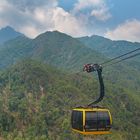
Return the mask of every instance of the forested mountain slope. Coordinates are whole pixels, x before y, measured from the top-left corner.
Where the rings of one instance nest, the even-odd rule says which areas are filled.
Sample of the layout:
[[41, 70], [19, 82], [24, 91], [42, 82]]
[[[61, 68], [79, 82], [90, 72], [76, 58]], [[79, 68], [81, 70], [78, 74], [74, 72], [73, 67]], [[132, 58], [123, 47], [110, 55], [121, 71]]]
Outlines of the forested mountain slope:
[[[140, 68], [140, 55], [139, 55], [135, 57], [124, 61], [120, 63], [114, 65], [110, 65], [110, 64], [118, 61], [121, 59], [128, 57], [137, 53], [140, 53], [140, 50], [138, 50], [131, 54], [125, 56], [117, 60], [107, 64], [105, 64], [106, 77], [110, 79], [114, 84], [115, 82], [120, 83], [120, 84], [126, 86], [127, 88], [132, 87], [133, 87], [134, 93], [134, 95], [137, 89], [138, 94], [140, 91], [139, 85], [140, 83], [140, 76], [139, 72]], [[78, 38], [85, 46], [94, 50], [100, 53], [107, 58], [113, 58], [122, 55], [126, 53], [138, 49], [136, 48], [140, 48], [140, 43], [134, 42], [136, 43], [125, 41], [113, 41], [109, 39], [99, 36], [94, 35], [90, 37], [84, 37]], [[105, 62], [106, 60], [102, 61]], [[103, 67], [104, 69], [104, 64]], [[109, 65], [111, 66], [108, 66]]]
[[[101, 49], [96, 51], [93, 49], [89, 48], [76, 39], [64, 34], [57, 31], [53, 31], [55, 32], [47, 32], [40, 35], [34, 39], [30, 39], [25, 37], [19, 37], [13, 40], [9, 41], [4, 44], [3, 45], [0, 50], [0, 68], [3, 69], [25, 58], [32, 58], [32, 59], [40, 61], [50, 65], [55, 66], [62, 70], [63, 69], [69, 71], [78, 72], [82, 72], [81, 66], [82, 66], [87, 63], [99, 63], [99, 64], [107, 60], [108, 60], [108, 55], [105, 57], [103, 57], [102, 50], [100, 47], [99, 42], [102, 44], [106, 44], [106, 40], [110, 42], [113, 42], [110, 40], [99, 37], [98, 38], [94, 40], [99, 40], [101, 41], [95, 41], [95, 45]], [[140, 67], [140, 61], [139, 57], [135, 57], [135, 58], [127, 60], [125, 63], [125, 61], [119, 64], [114, 65], [107, 67], [104, 68], [104, 64], [103, 66], [105, 79], [109, 79], [112, 83], [119, 83], [135, 93], [139, 91], [140, 91], [139, 85], [140, 81], [140, 75], [139, 71]], [[116, 47], [116, 53], [118, 49]], [[120, 46], [117, 47], [120, 48]], [[128, 49], [130, 49], [129, 46]], [[126, 48], [127, 50], [127, 45]]]
[[136, 42], [131, 42], [123, 40], [121, 41], [113, 41], [109, 39], [99, 36], [95, 35], [94, 35], [90, 37], [87, 37], [89, 36], [78, 38], [78, 40], [79, 40], [83, 43], [88, 47], [97, 51], [107, 56], [108, 57], [114, 57], [122, 54], [135, 49], [140, 47], [140, 43]]
[[[121, 48], [119, 44], [116, 49], [108, 48], [104, 50], [99, 43], [106, 44], [106, 39], [100, 37], [95, 45], [100, 47], [97, 49], [89, 48], [89, 46], [72, 37], [57, 31], [52, 32], [47, 32], [40, 35], [34, 39], [30, 39], [22, 36], [4, 43], [0, 48], [0, 69], [2, 70], [0, 74], [0, 125], [1, 137], [9, 139], [22, 139], [21, 137], [28, 139], [51, 140], [66, 140], [70, 139], [79, 140], [83, 137], [71, 132], [70, 121], [70, 113], [72, 108], [80, 104], [86, 104], [93, 99], [98, 97], [98, 82], [96, 76], [91, 74], [87, 75], [82, 72], [83, 65], [87, 63], [101, 63], [105, 61], [110, 57], [112, 57], [121, 53]], [[138, 56], [125, 62], [118, 64], [106, 67], [103, 66], [103, 74], [106, 90], [106, 94], [105, 98], [101, 104], [109, 108], [113, 115], [113, 131], [112, 135], [98, 137], [102, 140], [108, 139], [106, 140], [139, 140], [140, 136], [139, 134], [140, 128], [139, 119], [140, 89], [139, 84], [140, 86], [140, 60]], [[126, 51], [130, 49], [129, 45], [127, 45], [122, 50]], [[107, 40], [107, 42], [112, 42], [111, 40]], [[132, 48], [133, 43], [130, 43]], [[105, 51], [106, 55], [103, 55]]]
[[[92, 77], [86, 74], [73, 74], [62, 72], [56, 68], [42, 63], [29, 60], [25, 60], [0, 73], [0, 123], [1, 137], [9, 139], [26, 139], [30, 140], [34, 139], [45, 140], [72, 140], [70, 139], [77, 140], [84, 138], [76, 134], [71, 131], [70, 120], [71, 109], [78, 105], [85, 105], [94, 99], [98, 96], [98, 82], [95, 77], [97, 76]], [[140, 120], [139, 118], [140, 114], [139, 109], [140, 111], [140, 101], [139, 99], [140, 95], [133, 94], [126, 88], [118, 84], [114, 84], [109, 80], [105, 80], [106, 95], [101, 105], [105, 106], [110, 109], [113, 116], [113, 127], [111, 135], [103, 136], [98, 136], [96, 137], [102, 140], [140, 140], [140, 127]]]
[[7, 67], [11, 64], [15, 63], [19, 60], [29, 57], [34, 59], [43, 61], [44, 62], [61, 68], [70, 69], [76, 69], [81, 65], [85, 64], [85, 63], [90, 61], [93, 62], [98, 62], [102, 60], [102, 58], [101, 54], [86, 47], [79, 41], [78, 40], [67, 35], [56, 31], [52, 32], [47, 32], [40, 35], [36, 38], [32, 40], [24, 37], [20, 37], [5, 43], [1, 49], [0, 50], [0, 68], [2, 69]]

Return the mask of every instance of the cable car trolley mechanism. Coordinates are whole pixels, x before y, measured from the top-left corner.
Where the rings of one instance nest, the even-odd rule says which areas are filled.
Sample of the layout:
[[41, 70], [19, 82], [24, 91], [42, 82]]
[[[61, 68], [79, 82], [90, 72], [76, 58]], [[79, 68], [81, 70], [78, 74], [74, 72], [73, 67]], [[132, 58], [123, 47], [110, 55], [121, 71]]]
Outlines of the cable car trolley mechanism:
[[81, 134], [87, 135], [92, 134], [97, 134], [95, 135], [104, 134], [110, 134], [110, 129], [112, 125], [112, 119], [111, 114], [109, 110], [103, 107], [100, 107], [95, 104], [99, 103], [103, 98], [105, 93], [104, 92], [104, 85], [102, 75], [102, 66], [97, 64], [87, 64], [85, 65], [84, 66], [83, 71], [85, 71], [89, 73], [92, 72], [97, 71], [98, 75], [98, 77], [100, 85], [100, 95], [98, 99], [84, 107], [77, 107], [72, 110], [72, 114], [71, 119], [72, 130]]

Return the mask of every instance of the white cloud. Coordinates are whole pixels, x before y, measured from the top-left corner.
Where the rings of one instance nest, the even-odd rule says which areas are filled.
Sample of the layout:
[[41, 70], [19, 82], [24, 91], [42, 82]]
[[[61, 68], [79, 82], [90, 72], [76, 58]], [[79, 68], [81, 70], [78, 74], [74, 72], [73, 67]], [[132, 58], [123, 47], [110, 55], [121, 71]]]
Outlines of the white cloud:
[[97, 7], [103, 4], [104, 3], [103, 0], [85, 0], [87, 1], [83, 0], [78, 0], [78, 2], [76, 3], [74, 7], [74, 11], [77, 12], [87, 8], [93, 7]]
[[54, 24], [54, 28], [55, 28], [60, 31], [62, 32], [66, 32], [71, 35], [76, 36], [82, 36], [87, 35], [87, 33], [85, 27], [82, 26], [82, 23], [81, 23], [73, 16], [69, 13], [65, 11], [61, 8], [57, 8], [53, 10], [53, 15], [52, 20]]
[[6, 0], [9, 4], [13, 5], [18, 9], [23, 11], [28, 10], [33, 10], [37, 8], [35, 7], [44, 7], [48, 8], [52, 7], [56, 7], [58, 3], [58, 0]]
[[113, 40], [126, 40], [134, 42], [135, 41], [140, 42], [140, 21], [135, 19], [131, 20], [128, 20], [118, 26], [113, 30], [108, 30], [105, 35], [105, 37], [109, 38]]
[[76, 16], [77, 15], [81, 14], [82, 11], [84, 14], [87, 12], [87, 15], [85, 16], [93, 17], [98, 20], [101, 21], [105, 21], [109, 19], [110, 17], [111, 19], [111, 15], [109, 11], [109, 7], [107, 7], [105, 0], [78, 0], [78, 1], [75, 5], [73, 11], [72, 9], [72, 14], [73, 12]]
[[20, 28], [20, 32], [21, 32], [28, 36], [32, 38], [36, 37], [40, 32], [41, 34], [40, 29], [39, 31], [36, 27], [32, 26], [25, 26], [27, 25], [23, 26], [24, 27]]
[[109, 19], [110, 17], [111, 19], [111, 15], [108, 11], [108, 8], [106, 7], [102, 7], [104, 8], [92, 10], [91, 15], [95, 17], [96, 17], [96, 19], [103, 21], [105, 21]]
[[70, 13], [67, 12], [63, 9], [57, 6], [57, 0], [40, 0], [36, 1], [32, 0], [6, 0], [2, 0], [4, 1], [0, 3], [0, 27], [5, 27], [3, 26], [9, 25], [13, 27], [17, 30], [21, 32], [30, 37], [34, 37], [43, 32], [49, 30], [57, 30], [68, 34], [74, 36], [80, 36], [87, 35], [88, 33], [85, 26], [74, 16]]

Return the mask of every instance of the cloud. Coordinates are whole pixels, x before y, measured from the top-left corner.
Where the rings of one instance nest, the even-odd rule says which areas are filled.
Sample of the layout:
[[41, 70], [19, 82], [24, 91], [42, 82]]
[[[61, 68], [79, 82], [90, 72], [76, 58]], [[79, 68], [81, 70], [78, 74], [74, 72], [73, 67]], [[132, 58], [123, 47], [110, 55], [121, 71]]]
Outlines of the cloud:
[[33, 10], [37, 8], [35, 7], [46, 7], [46, 8], [50, 7], [48, 8], [52, 7], [56, 7], [58, 5], [58, 1], [56, 0], [6, 0], [8, 3], [13, 5], [18, 9], [23, 10], [21, 11], [28, 10]]
[[53, 10], [53, 13], [52, 20], [54, 24], [54, 28], [55, 28], [60, 31], [62, 32], [66, 32], [71, 35], [76, 36], [83, 36], [88, 34], [85, 27], [83, 27], [82, 23], [81, 23], [73, 16], [69, 13], [65, 11], [61, 8], [57, 8]]
[[116, 27], [116, 28], [112, 30], [108, 30], [105, 35], [105, 37], [109, 38], [113, 40], [126, 40], [134, 42], [134, 41], [139, 42], [140, 42], [140, 21], [135, 19], [131, 20], [128, 20]]
[[89, 7], [93, 8], [91, 7], [97, 7], [101, 5], [102, 3], [103, 5], [103, 1], [101, 0], [85, 0], [87, 1], [83, 0], [77, 0], [79, 1], [75, 4], [74, 8], [75, 12], [77, 12], [87, 8], [91, 8]]
[[111, 19], [111, 13], [109, 11], [109, 7], [107, 7], [107, 5], [105, 1], [106, 0], [78, 0], [78, 1], [75, 5], [73, 11], [72, 9], [72, 13], [75, 13], [73, 14], [78, 15], [82, 13], [83, 11], [83, 14], [87, 13], [86, 16], [95, 18], [97, 20], [101, 21], [105, 21], [109, 19], [110, 17]]
[[80, 36], [87, 35], [88, 33], [86, 28], [83, 24], [83, 23], [78, 20], [75, 16], [70, 13], [59, 7], [58, 8], [58, 4], [57, 0], [37, 0], [39, 1], [31, 0], [4, 0], [0, 3], [0, 27], [4, 26], [9, 25], [13, 27], [17, 30], [32, 38], [45, 31], [52, 30], [57, 30], [68, 34], [74, 36]]
[[81, 28], [82, 26], [82, 24], [73, 16], [72, 15], [61, 8], [59, 7], [54, 7], [56, 8], [51, 8], [47, 10], [39, 9], [38, 7], [35, 11], [35, 15], [34, 13], [35, 16], [34, 16], [36, 20], [40, 22], [40, 24], [47, 25], [47, 29], [52, 31], [53, 30], [57, 30], [61, 32], [63, 32], [76, 37], [77, 36], [83, 36], [88, 34], [85, 27]]
[[92, 16], [97, 17], [95, 18], [101, 21], [105, 21], [109, 19], [110, 17], [111, 19], [111, 15], [108, 11], [108, 8], [106, 7], [102, 7], [104, 8], [92, 10], [91, 15]]

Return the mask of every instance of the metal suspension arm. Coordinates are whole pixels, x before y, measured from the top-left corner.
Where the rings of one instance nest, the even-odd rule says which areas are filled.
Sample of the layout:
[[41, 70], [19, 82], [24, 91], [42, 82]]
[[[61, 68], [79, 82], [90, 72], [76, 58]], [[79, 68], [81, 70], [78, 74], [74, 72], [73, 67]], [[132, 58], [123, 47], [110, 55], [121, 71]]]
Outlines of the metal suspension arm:
[[84, 69], [83, 70], [88, 72], [88, 73], [92, 72], [97, 71], [99, 81], [100, 87], [100, 95], [98, 99], [87, 105], [90, 106], [91, 106], [98, 103], [102, 100], [103, 100], [103, 98], [105, 94], [104, 88], [104, 84], [102, 76], [102, 67], [100, 65], [96, 64], [86, 64], [85, 66], [84, 64]]

